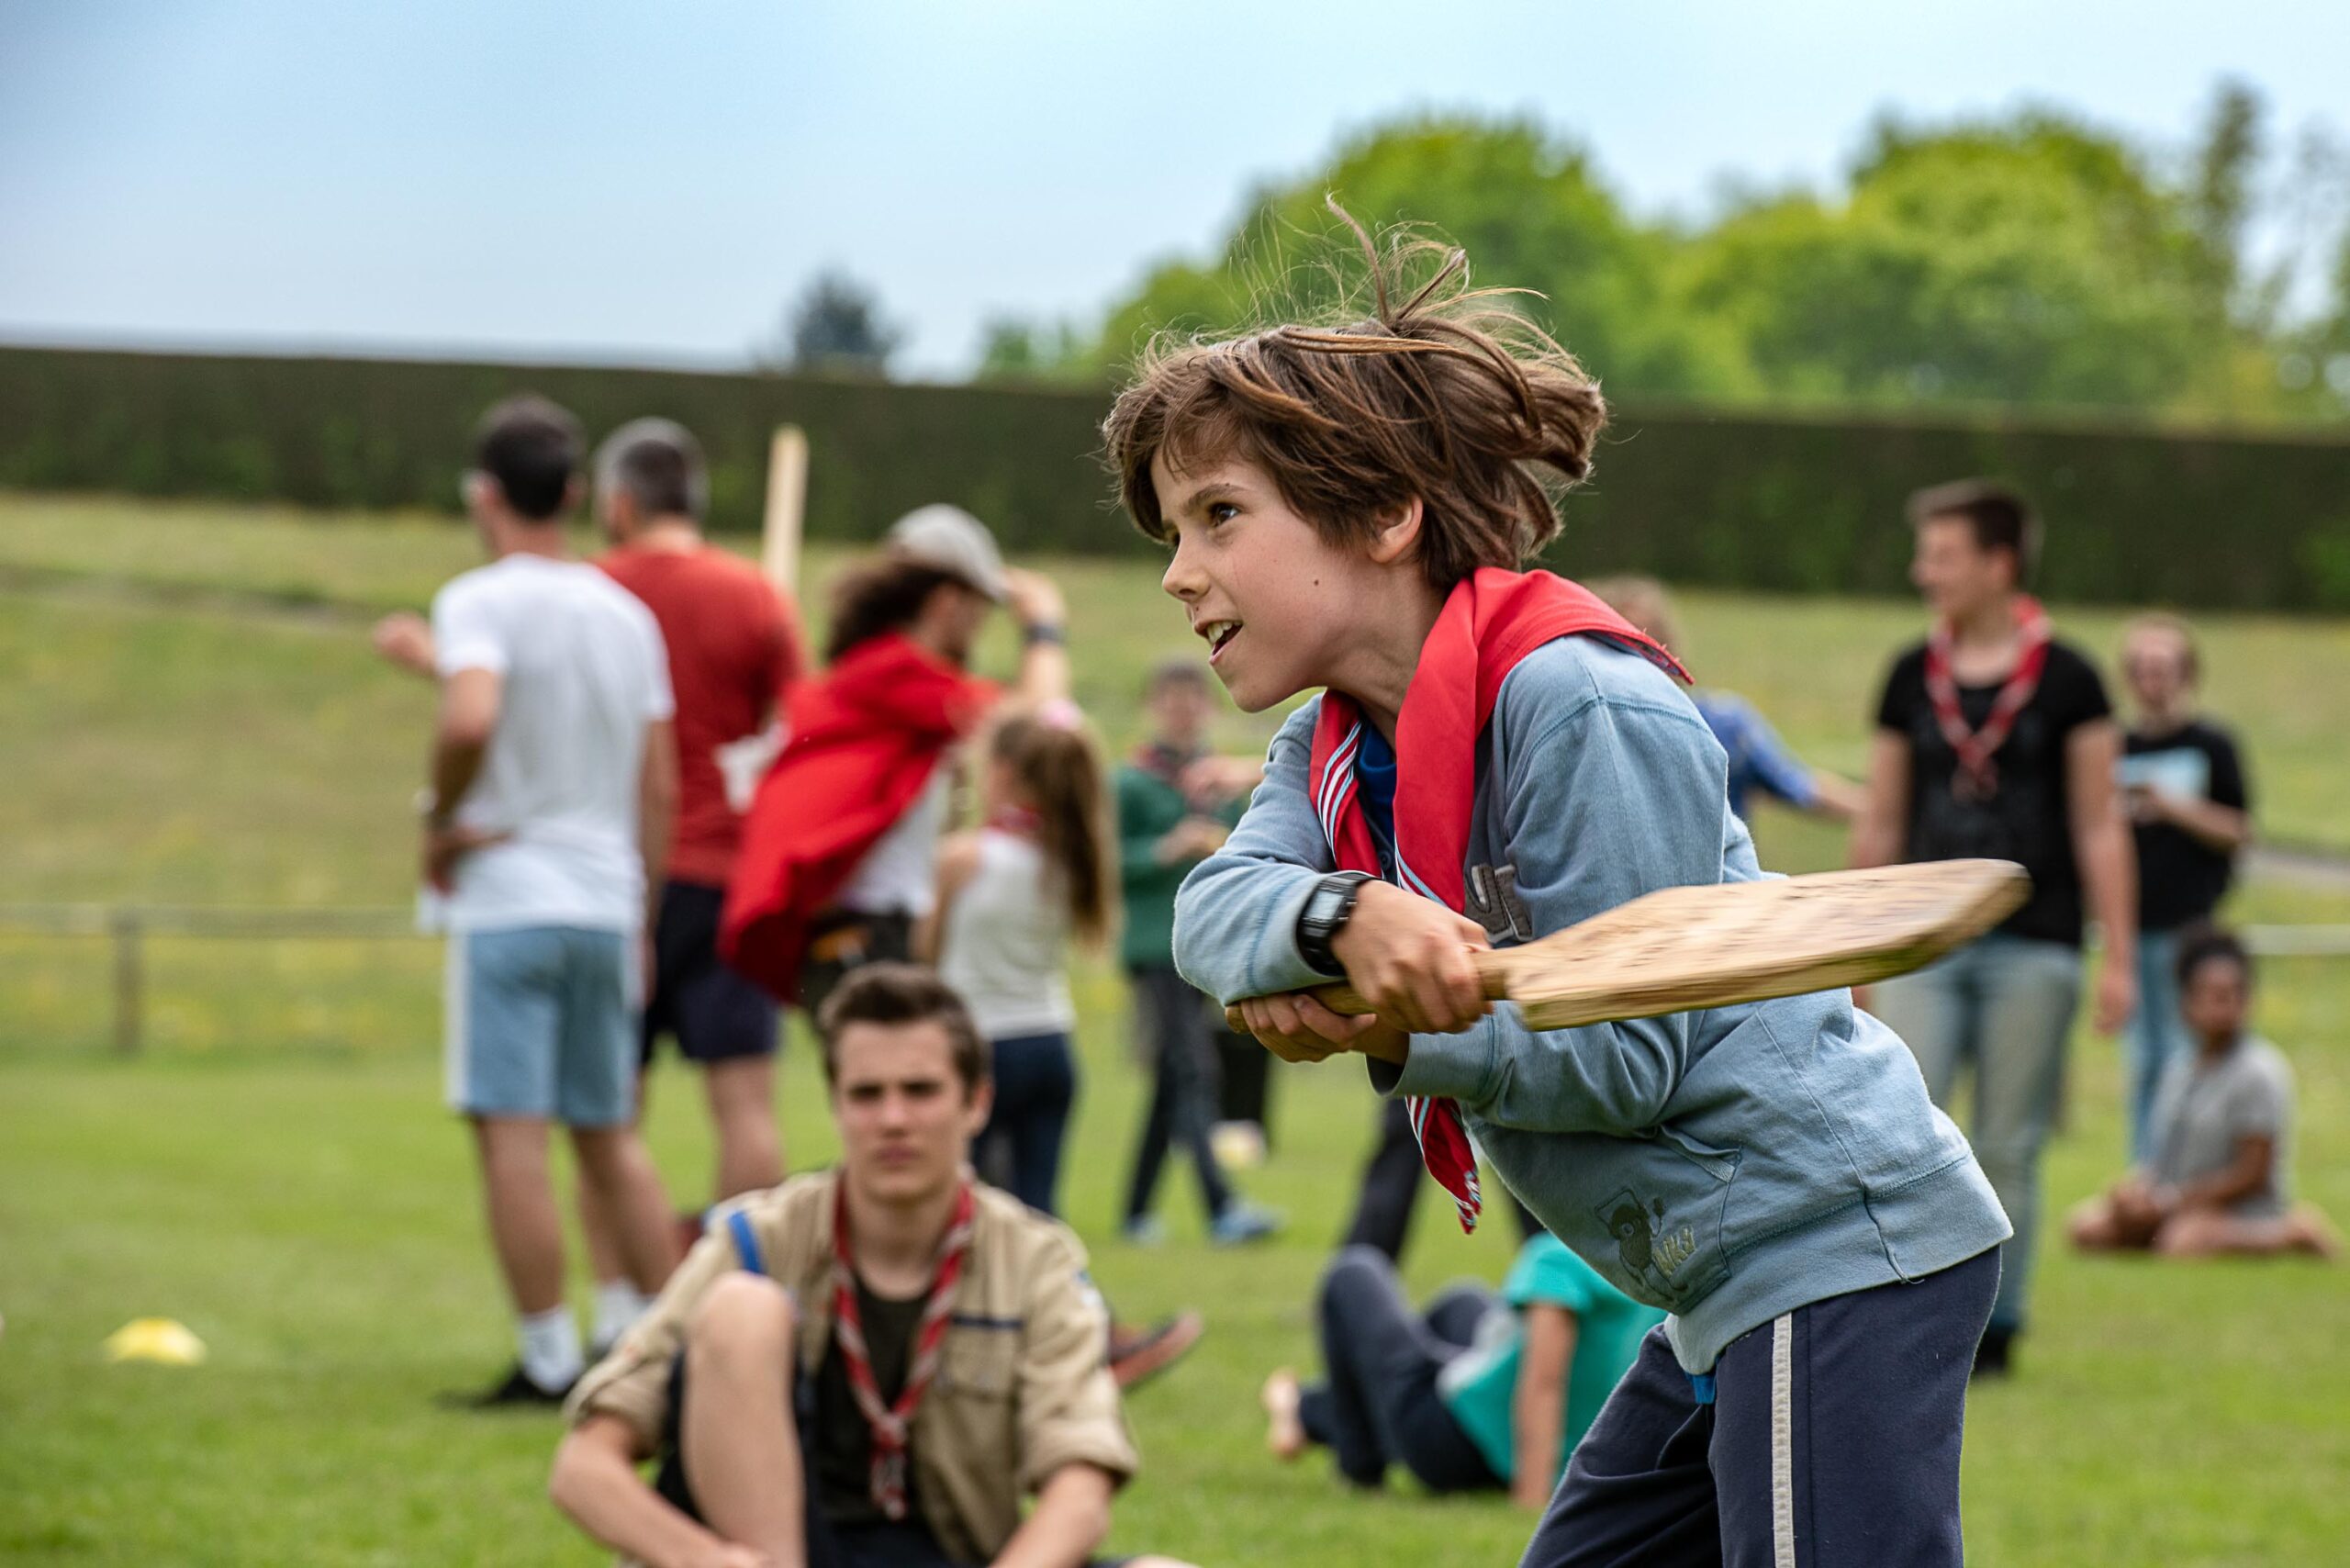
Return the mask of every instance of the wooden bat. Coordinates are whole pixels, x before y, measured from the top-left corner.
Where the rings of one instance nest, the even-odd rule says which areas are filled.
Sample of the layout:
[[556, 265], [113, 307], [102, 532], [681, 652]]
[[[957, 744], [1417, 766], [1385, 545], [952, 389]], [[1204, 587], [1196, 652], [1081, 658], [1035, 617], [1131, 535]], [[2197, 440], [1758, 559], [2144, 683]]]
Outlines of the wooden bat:
[[779, 591], [789, 597], [795, 589], [801, 543], [808, 467], [808, 442], [801, 429], [788, 424], [776, 429], [771, 442], [763, 533], [762, 571]]
[[[1474, 954], [1487, 999], [1516, 1002], [1529, 1028], [1547, 1030], [1718, 1007], [1875, 981], [1917, 969], [1987, 931], [2025, 902], [2031, 883], [2023, 868], [2003, 860], [1964, 859], [1657, 890], [1532, 943]], [[1341, 981], [1305, 991], [1339, 1014], [1363, 1015], [1376, 1009]], [[1236, 1007], [1226, 1013], [1233, 1029], [1246, 1033]]]

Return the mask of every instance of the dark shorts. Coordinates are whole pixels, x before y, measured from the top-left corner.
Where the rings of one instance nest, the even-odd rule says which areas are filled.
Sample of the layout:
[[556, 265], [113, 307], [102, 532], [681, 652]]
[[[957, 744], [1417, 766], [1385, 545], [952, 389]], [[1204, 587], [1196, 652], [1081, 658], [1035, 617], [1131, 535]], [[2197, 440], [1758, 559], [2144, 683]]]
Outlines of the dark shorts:
[[874, 914], [846, 910], [833, 910], [819, 916], [814, 924], [799, 979], [799, 1001], [812, 1024], [831, 993], [850, 972], [870, 963], [911, 961], [913, 917], [901, 913]]
[[660, 1036], [672, 1035], [688, 1060], [704, 1064], [774, 1054], [778, 1045], [778, 1011], [760, 987], [722, 962], [716, 945], [725, 890], [705, 885], [671, 881], [665, 886], [655, 938], [655, 980], [642, 1017], [640, 1061], [649, 1065]]
[[1677, 1365], [1662, 1327], [1649, 1332], [1635, 1361], [1574, 1450], [1563, 1479], [1523, 1557], [1520, 1568], [1598, 1568], [1628, 1562], [1807, 1568], [1961, 1568], [1960, 1468], [1968, 1375], [1999, 1283], [1998, 1249], [1914, 1282], [1880, 1286], [1799, 1306], [1731, 1342], [1708, 1374], [1694, 1379]]

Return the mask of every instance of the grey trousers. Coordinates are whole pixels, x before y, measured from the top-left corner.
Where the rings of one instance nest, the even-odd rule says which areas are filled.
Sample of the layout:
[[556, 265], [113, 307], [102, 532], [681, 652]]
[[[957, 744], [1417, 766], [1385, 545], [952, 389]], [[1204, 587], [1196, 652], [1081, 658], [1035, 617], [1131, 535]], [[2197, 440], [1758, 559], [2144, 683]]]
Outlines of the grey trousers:
[[1973, 1070], [1974, 1115], [1966, 1125], [1976, 1157], [2013, 1226], [1991, 1324], [2012, 1333], [2025, 1327], [2040, 1207], [2040, 1160], [2061, 1103], [2067, 1042], [2080, 988], [2081, 953], [2067, 944], [1995, 933], [1914, 974], [1878, 985], [1873, 1007], [1878, 1017], [1902, 1037], [1916, 1057], [1933, 1103], [1958, 1120], [1953, 1093], [1962, 1067]]

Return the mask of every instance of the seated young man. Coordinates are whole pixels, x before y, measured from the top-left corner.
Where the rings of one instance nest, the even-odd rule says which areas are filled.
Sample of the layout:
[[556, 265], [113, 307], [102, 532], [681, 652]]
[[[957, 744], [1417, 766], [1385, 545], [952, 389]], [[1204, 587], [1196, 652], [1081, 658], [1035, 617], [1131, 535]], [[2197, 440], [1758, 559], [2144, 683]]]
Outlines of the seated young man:
[[2250, 955], [2233, 935], [2206, 927], [2182, 937], [2176, 971], [2182, 1014], [2195, 1050], [2175, 1055], [2162, 1073], [2150, 1122], [2146, 1161], [2102, 1195], [2076, 1209], [2069, 1226], [2076, 1246], [2086, 1250], [2149, 1249], [2170, 1256], [2308, 1252], [2332, 1258], [2339, 1249], [2332, 1228], [2314, 1207], [2287, 1203], [2285, 1150], [2293, 1092], [2291, 1070], [2277, 1047], [2247, 1031], [2253, 974]]
[[1357, 1485], [1377, 1488], [1390, 1462], [1399, 1462], [1432, 1492], [1506, 1489], [1518, 1506], [1539, 1510], [1548, 1504], [1573, 1449], [1639, 1353], [1640, 1340], [1666, 1315], [1623, 1295], [1550, 1233], [1539, 1232], [1525, 1242], [1498, 1295], [1478, 1281], [1448, 1287], [1421, 1314], [1412, 1312], [1388, 1255], [1364, 1244], [1345, 1247], [1324, 1274], [1316, 1313], [1328, 1381], [1306, 1389], [1284, 1368], [1265, 1384], [1269, 1445], [1279, 1458], [1295, 1460], [1313, 1443], [1329, 1446], [1342, 1475]]
[[[1106, 1318], [1077, 1239], [1064, 1226], [973, 1181], [965, 1148], [990, 1112], [989, 1053], [959, 1001], [931, 971], [879, 963], [852, 973], [827, 1002], [819, 1030], [843, 1153], [839, 1169], [800, 1177], [723, 1208], [645, 1318], [579, 1384], [550, 1484], [554, 1501], [592, 1536], [646, 1563], [770, 1568], [990, 1563], [1069, 1568], [1089, 1562], [1109, 1529], [1111, 1495], [1138, 1462], [1104, 1359]], [[647, 1458], [660, 1462], [652, 1484], [636, 1467]]]

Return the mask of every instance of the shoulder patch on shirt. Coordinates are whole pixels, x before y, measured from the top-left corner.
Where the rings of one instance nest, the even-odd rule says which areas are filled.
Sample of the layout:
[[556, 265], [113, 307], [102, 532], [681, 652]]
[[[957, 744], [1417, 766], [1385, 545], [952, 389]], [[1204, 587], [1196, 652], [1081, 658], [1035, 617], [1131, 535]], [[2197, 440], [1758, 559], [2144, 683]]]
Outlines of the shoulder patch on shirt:
[[1516, 867], [1506, 864], [1497, 868], [1486, 864], [1471, 868], [1463, 895], [1464, 913], [1478, 922], [1495, 943], [1530, 941], [1535, 935], [1532, 913], [1516, 890]]

